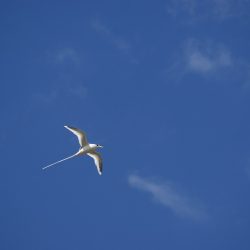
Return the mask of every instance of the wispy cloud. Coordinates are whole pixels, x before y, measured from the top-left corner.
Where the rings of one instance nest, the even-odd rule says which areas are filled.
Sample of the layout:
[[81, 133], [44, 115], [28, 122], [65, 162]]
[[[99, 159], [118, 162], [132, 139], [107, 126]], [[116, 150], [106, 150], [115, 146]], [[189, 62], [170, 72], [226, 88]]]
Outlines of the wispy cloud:
[[34, 101], [37, 103], [47, 106], [51, 105], [56, 102], [62, 98], [64, 99], [67, 98], [72, 98], [80, 100], [86, 98], [87, 94], [87, 89], [85, 86], [81, 85], [73, 85], [69, 86], [65, 86], [62, 88], [53, 88], [49, 90], [45, 91], [41, 92], [43, 91], [33, 93], [32, 97], [32, 101]]
[[249, 94], [250, 88], [250, 62], [232, 52], [228, 47], [221, 43], [210, 40], [200, 40], [191, 38], [186, 40], [179, 48], [178, 53], [174, 55], [169, 64], [164, 71], [164, 78], [176, 84], [178, 84], [185, 80], [187, 76], [191, 75], [198, 76], [204, 79], [206, 82], [226, 84], [225, 86], [237, 86], [239, 90]]
[[51, 104], [58, 98], [59, 92], [54, 89], [53, 90], [45, 92], [37, 92], [33, 93], [32, 97], [32, 101], [46, 105], [50, 105]]
[[53, 51], [47, 51], [47, 55], [51, 63], [62, 64], [75, 64], [75, 65], [79, 64], [80, 60], [80, 58], [77, 52], [74, 48], [66, 47], [65, 48], [57, 49], [58, 50], [51, 52]]
[[86, 87], [82, 85], [74, 85], [76, 86], [72, 86], [68, 87], [68, 95], [78, 98], [82, 99], [86, 97], [88, 92], [88, 91], [87, 87]]
[[201, 1], [197, 0], [171, 0], [167, 5], [167, 12], [172, 16], [176, 18], [179, 17], [185, 18], [192, 22], [199, 20], [206, 19], [210, 19], [223, 20], [234, 17], [240, 16], [248, 13], [247, 8], [248, 10], [250, 0], [205, 0]]
[[116, 34], [109, 28], [101, 22], [99, 20], [95, 20], [91, 22], [91, 24], [92, 28], [106, 39], [118, 49], [124, 52], [128, 52], [128, 51], [130, 48], [131, 47], [128, 41]]
[[249, 166], [245, 168], [246, 172], [248, 177], [250, 178], [250, 166]]
[[186, 69], [187, 70], [193, 72], [204, 74], [216, 71], [225, 68], [232, 66], [232, 58], [230, 53], [228, 50], [221, 46], [211, 45], [204, 45], [204, 43], [200, 43], [196, 40], [189, 40], [186, 45], [184, 51], [184, 61]]
[[167, 11], [171, 16], [176, 17], [181, 14], [186, 14], [191, 16], [194, 15], [196, 8], [196, 1], [194, 0], [170, 0], [167, 5]]
[[235, 69], [236, 63], [234, 58], [231, 54], [230, 50], [225, 47], [227, 46], [210, 41], [203, 41], [195, 39], [187, 39], [180, 48], [178, 54], [173, 58], [170, 66], [166, 68], [165, 72], [165, 76], [173, 81], [178, 82], [182, 81], [187, 75], [191, 74], [200, 76], [209, 79], [213, 79], [213, 82], [217, 81], [228, 76], [233, 73], [232, 69]]
[[230, 18], [239, 17], [246, 15], [248, 15], [249, 11], [248, 12], [250, 5], [250, 1], [248, 0], [213, 0], [213, 6], [212, 10], [214, 15], [219, 18], [223, 20]]
[[177, 191], [173, 184], [168, 182], [161, 183], [156, 181], [146, 179], [141, 177], [137, 175], [130, 175], [128, 178], [128, 182], [131, 187], [136, 188], [140, 190], [148, 193], [152, 195], [155, 200], [173, 212], [180, 217], [190, 218], [198, 221], [205, 220], [209, 217], [206, 212], [187, 196]]
[[243, 83], [242, 85], [244, 90], [248, 90], [249, 92], [250, 88], [250, 63], [248, 62], [243, 62], [242, 64], [242, 68], [245, 70], [242, 70], [241, 75], [242, 75], [244, 79], [243, 78]]
[[246, 162], [246, 164], [244, 168], [246, 174], [249, 179], [250, 179], [250, 158], [248, 158]]
[[62, 98], [75, 99], [79, 100], [87, 96], [87, 87], [81, 83], [82, 79], [82, 67], [80, 68], [82, 60], [80, 54], [74, 48], [70, 47], [64, 47], [62, 48], [58, 48], [51, 50], [46, 51], [46, 60], [52, 67], [54, 70], [56, 67], [56, 72], [53, 74], [58, 77], [54, 81], [49, 84], [51, 87], [45, 90], [35, 91], [32, 96], [32, 101], [44, 105], [51, 105], [56, 102], [61, 100]]
[[77, 63], [79, 62], [79, 58], [76, 51], [72, 48], [64, 48], [60, 50], [59, 50], [56, 55], [55, 58], [56, 59], [58, 63], [62, 63], [69, 62]]

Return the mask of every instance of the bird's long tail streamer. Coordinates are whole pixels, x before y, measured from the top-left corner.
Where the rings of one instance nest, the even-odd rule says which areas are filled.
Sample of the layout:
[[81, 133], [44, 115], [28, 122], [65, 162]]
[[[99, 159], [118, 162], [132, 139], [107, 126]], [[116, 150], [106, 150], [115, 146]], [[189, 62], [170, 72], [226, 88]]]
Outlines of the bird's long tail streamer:
[[64, 161], [74, 157], [78, 155], [78, 151], [77, 153], [68, 157], [53, 163], [42, 168], [43, 170], [57, 164]]

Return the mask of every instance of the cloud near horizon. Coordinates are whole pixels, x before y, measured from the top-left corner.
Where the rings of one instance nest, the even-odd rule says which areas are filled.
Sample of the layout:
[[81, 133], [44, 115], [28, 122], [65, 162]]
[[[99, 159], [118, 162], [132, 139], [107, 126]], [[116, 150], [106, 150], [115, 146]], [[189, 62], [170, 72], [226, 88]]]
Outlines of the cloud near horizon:
[[137, 175], [130, 175], [128, 178], [128, 182], [130, 186], [139, 190], [149, 193], [153, 196], [154, 200], [158, 202], [173, 212], [180, 217], [189, 218], [197, 221], [201, 221], [205, 220], [209, 217], [206, 212], [196, 204], [190, 200], [190, 198], [184, 195], [177, 191], [173, 184], [167, 182], [161, 183], [143, 178]]

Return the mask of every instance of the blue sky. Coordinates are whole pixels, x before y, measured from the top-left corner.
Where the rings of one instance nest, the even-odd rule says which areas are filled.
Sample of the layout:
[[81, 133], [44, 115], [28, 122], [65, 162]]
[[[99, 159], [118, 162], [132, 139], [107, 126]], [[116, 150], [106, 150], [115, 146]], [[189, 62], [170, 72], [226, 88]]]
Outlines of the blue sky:
[[[27, 250], [134, 249], [172, 249], [213, 250], [250, 249], [250, 202], [249, 198], [250, 180], [250, 120], [249, 116], [250, 100], [250, 53], [249, 16], [250, 0], [232, 0], [109, 1], [1, 1], [0, 5], [1, 103], [0, 146], [1, 157], [0, 192], [1, 197], [0, 250], [23, 249]], [[79, 147], [76, 138], [65, 129], [64, 124], [78, 127], [86, 132], [90, 142], [103, 145], [104, 173], [99, 177], [91, 158], [86, 157], [76, 158], [43, 172], [41, 167], [74, 153]]]

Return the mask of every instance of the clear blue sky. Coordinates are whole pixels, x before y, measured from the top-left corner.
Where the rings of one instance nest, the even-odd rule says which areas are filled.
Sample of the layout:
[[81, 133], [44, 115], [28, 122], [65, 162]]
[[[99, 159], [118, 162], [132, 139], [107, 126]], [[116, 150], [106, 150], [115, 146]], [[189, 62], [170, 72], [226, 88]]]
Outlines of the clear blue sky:
[[[150, 250], [182, 249], [199, 250], [248, 250], [250, 246], [250, 35], [250, 1], [237, 0], [105, 1], [10, 1], [0, 2], [0, 60], [1, 66], [0, 81], [1, 85], [0, 100], [1, 119], [0, 128], [0, 150], [1, 154], [0, 193], [1, 201], [0, 250], [97, 250], [102, 249], [135, 250], [139, 249]], [[86, 157], [72, 159], [45, 171], [40, 170], [44, 166], [76, 152], [79, 146], [75, 137], [63, 125], [79, 127], [87, 133], [90, 142], [103, 145], [104, 173], [99, 177], [91, 158]]]

